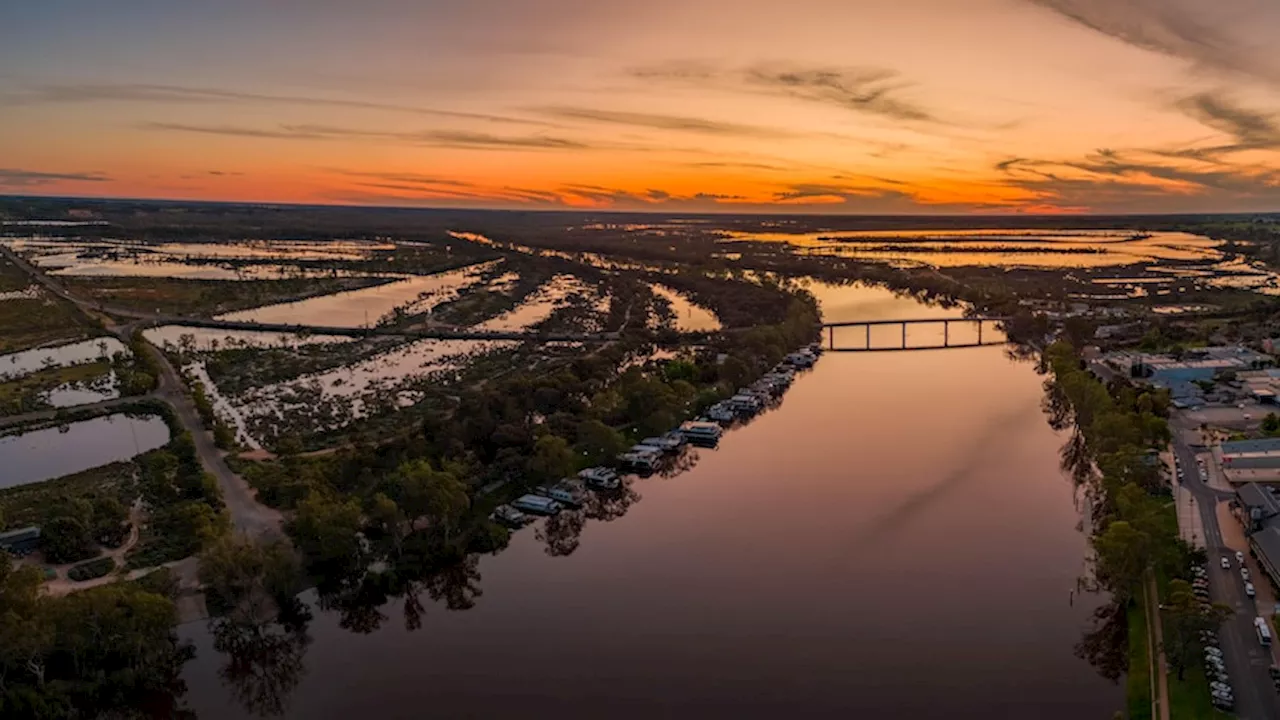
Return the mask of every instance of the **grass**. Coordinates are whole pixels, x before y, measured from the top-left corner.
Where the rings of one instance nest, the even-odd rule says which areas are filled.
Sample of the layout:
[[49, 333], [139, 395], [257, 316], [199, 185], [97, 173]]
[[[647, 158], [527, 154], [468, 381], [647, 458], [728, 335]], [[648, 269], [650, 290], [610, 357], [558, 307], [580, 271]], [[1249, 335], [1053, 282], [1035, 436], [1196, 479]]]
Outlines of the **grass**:
[[57, 498], [89, 498], [99, 494], [112, 495], [127, 507], [132, 504], [138, 493], [135, 479], [137, 467], [134, 462], [117, 462], [59, 478], [0, 490], [0, 516], [4, 530], [41, 524], [47, 510]]
[[74, 566], [68, 570], [68, 577], [74, 581], [84, 581], [102, 577], [115, 570], [115, 560], [110, 557], [101, 557]]
[[1127, 693], [1127, 720], [1150, 720], [1152, 707], [1150, 661], [1148, 653], [1148, 637], [1147, 620], [1143, 604], [1139, 602], [1130, 603], [1128, 611], [1128, 625], [1129, 663], [1126, 683]]
[[111, 363], [101, 362], [84, 364], [38, 371], [12, 381], [0, 383], [0, 416], [15, 415], [49, 408], [41, 396], [50, 390], [69, 383], [93, 383], [106, 376], [111, 370]]
[[1184, 680], [1179, 681], [1175, 673], [1170, 673], [1168, 680], [1169, 706], [1171, 720], [1192, 720], [1213, 719], [1227, 720], [1235, 716], [1218, 711], [1212, 704], [1207, 679], [1202, 668], [1196, 667], [1187, 669]]
[[104, 277], [100, 278], [65, 278], [64, 283], [74, 292], [103, 304], [141, 312], [177, 315], [212, 315], [297, 299], [386, 283], [386, 278], [302, 278], [254, 281], [229, 281], [134, 277]]
[[97, 331], [90, 320], [80, 313], [76, 307], [67, 301], [43, 293], [39, 298], [0, 301], [0, 353], [10, 353], [60, 341], [73, 340], [88, 336]]

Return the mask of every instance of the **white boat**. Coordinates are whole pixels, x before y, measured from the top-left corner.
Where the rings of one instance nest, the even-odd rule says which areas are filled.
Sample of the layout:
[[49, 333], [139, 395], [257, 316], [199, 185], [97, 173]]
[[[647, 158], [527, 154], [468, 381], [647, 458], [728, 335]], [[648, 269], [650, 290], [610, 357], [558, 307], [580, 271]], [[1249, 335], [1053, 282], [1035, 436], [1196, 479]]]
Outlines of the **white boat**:
[[601, 490], [614, 490], [621, 486], [621, 479], [615, 471], [609, 468], [603, 467], [594, 467], [583, 470], [579, 473], [578, 477], [590, 487]]
[[653, 447], [665, 452], [674, 452], [684, 445], [686, 441], [683, 436], [678, 433], [667, 433], [662, 436], [658, 436], [646, 438], [641, 441], [640, 445], [648, 447]]
[[619, 464], [643, 472], [653, 472], [658, 466], [661, 459], [662, 453], [654, 448], [645, 447], [641, 450], [632, 449], [632, 451], [623, 454], [618, 457]]
[[723, 434], [723, 428], [716, 423], [698, 422], [686, 422], [681, 427], [680, 432], [691, 442], [704, 445], [717, 443]]
[[534, 494], [526, 494], [512, 502], [511, 506], [518, 510], [539, 515], [554, 515], [562, 510], [561, 504], [552, 498]]
[[731, 408], [725, 404], [721, 403], [717, 403], [709, 408], [707, 412], [707, 417], [718, 422], [732, 422], [736, 417], [736, 412]]
[[513, 506], [504, 504], [497, 507], [489, 517], [494, 521], [512, 527], [522, 527], [533, 519]]
[[535, 489], [536, 493], [552, 499], [564, 506], [579, 507], [583, 505], [587, 499], [585, 491], [573, 480], [565, 480], [550, 486], [542, 486]]

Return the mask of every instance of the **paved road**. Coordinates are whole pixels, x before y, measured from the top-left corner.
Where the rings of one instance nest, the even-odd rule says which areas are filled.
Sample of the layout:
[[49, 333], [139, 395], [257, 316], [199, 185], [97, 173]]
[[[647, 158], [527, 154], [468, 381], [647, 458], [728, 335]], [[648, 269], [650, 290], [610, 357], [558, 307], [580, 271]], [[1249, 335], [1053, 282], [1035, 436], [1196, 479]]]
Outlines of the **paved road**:
[[[1235, 709], [1237, 715], [1247, 720], [1263, 720], [1280, 719], [1280, 698], [1274, 690], [1268, 671], [1271, 660], [1271, 654], [1258, 643], [1252, 621], [1259, 614], [1252, 599], [1245, 595], [1234, 553], [1224, 542], [1216, 511], [1217, 503], [1232, 496], [1201, 482], [1195, 453], [1183, 441], [1175, 427], [1173, 449], [1184, 474], [1183, 485], [1194, 494], [1201, 515], [1209, 564], [1210, 593], [1212, 600], [1234, 609], [1236, 613], [1223, 624], [1219, 635], [1236, 700]], [[1221, 568], [1219, 559], [1224, 556], [1231, 556], [1231, 571]]]
[[[171, 405], [181, 425], [192, 435], [196, 450], [206, 471], [217, 479], [235, 530], [254, 538], [269, 537], [284, 537], [281, 527], [282, 519], [280, 513], [257, 502], [253, 492], [246, 482], [232, 471], [226, 463], [223, 453], [215, 446], [211, 434], [204, 427], [180, 377], [165, 355], [149, 343], [143, 345], [161, 369], [158, 390], [151, 395]], [[75, 304], [84, 311], [101, 311], [98, 306], [74, 295], [54, 280], [5, 247], [0, 244], [0, 252], [51, 292]], [[113, 328], [128, 342], [133, 324]], [[118, 400], [97, 404], [107, 407], [127, 401]], [[83, 406], [79, 409], [91, 409], [96, 406]]]

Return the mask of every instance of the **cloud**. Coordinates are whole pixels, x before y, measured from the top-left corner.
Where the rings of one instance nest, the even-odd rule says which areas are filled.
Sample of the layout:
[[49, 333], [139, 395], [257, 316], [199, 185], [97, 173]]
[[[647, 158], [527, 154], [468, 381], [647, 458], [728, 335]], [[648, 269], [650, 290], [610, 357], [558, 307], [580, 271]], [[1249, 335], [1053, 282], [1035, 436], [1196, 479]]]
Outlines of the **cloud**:
[[1169, 162], [1171, 158], [1156, 151], [1136, 148], [1127, 150], [1100, 149], [1081, 158], [1068, 160], [1017, 158], [997, 163], [996, 168], [1005, 175], [1005, 184], [1028, 191], [1030, 200], [1062, 207], [1084, 209], [1095, 212], [1159, 212], [1254, 211], [1270, 210], [1280, 203], [1280, 172], [1264, 166]]
[[1232, 143], [1208, 149], [1185, 151], [1181, 154], [1192, 157], [1210, 157], [1230, 152], [1254, 149], [1271, 149], [1280, 148], [1280, 126], [1273, 115], [1249, 109], [1237, 104], [1221, 93], [1201, 92], [1178, 101], [1176, 105], [1181, 111], [1205, 125], [1232, 137]]
[[630, 69], [627, 75], [640, 80], [692, 85], [722, 91], [772, 95], [831, 105], [861, 113], [870, 114], [900, 121], [927, 123], [942, 122], [935, 114], [899, 95], [909, 86], [895, 70], [878, 67], [807, 67], [788, 64], [765, 63], [735, 68], [720, 68], [708, 63], [693, 61], [672, 61], [667, 63]]
[[933, 122], [937, 119], [929, 112], [909, 102], [891, 95], [905, 86], [894, 71], [878, 68], [817, 68], [801, 69], [759, 66], [746, 70], [746, 78], [749, 83], [793, 97], [809, 101], [832, 104], [836, 106], [904, 121]]
[[792, 133], [777, 129], [693, 117], [637, 112], [616, 111], [566, 106], [548, 106], [531, 109], [535, 113], [560, 120], [613, 124], [653, 129], [683, 131], [716, 135], [770, 138], [793, 137]]
[[1252, 44], [1246, 36], [1251, 28], [1272, 29], [1280, 16], [1275, 7], [1252, 0], [1055, 0], [1025, 0], [1033, 4], [1045, 8], [1077, 24], [1142, 49], [1185, 60], [1202, 69], [1253, 76], [1270, 81], [1280, 80], [1280, 65], [1268, 44]]
[[19, 188], [42, 186], [65, 182], [105, 182], [110, 180], [110, 176], [97, 172], [56, 173], [8, 168], [0, 168], [0, 187]]
[[544, 135], [499, 135], [481, 132], [443, 129], [406, 132], [378, 131], [315, 125], [280, 125], [273, 128], [263, 128], [223, 125], [200, 125], [160, 122], [148, 122], [140, 125], [141, 129], [252, 138], [314, 141], [357, 140], [470, 149], [586, 149], [588, 145], [574, 140]]
[[255, 93], [206, 88], [145, 84], [75, 84], [33, 86], [0, 97], [0, 104], [18, 105], [33, 104], [124, 102], [168, 104], [223, 103], [280, 104], [319, 107], [356, 109], [393, 112], [462, 120], [546, 126], [545, 122], [525, 118], [430, 108], [393, 103], [301, 96]]

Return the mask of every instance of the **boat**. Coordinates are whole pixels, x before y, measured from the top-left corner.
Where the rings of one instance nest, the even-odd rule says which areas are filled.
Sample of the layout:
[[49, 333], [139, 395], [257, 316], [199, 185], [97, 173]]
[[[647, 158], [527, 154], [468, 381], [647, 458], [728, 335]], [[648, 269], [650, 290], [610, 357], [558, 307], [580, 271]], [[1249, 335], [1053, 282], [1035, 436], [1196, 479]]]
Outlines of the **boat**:
[[581, 507], [587, 499], [585, 491], [577, 484], [576, 480], [571, 479], [562, 481], [550, 486], [542, 486], [535, 489], [535, 493], [550, 498], [562, 505], [572, 507]]
[[632, 468], [642, 472], [653, 472], [661, 462], [662, 450], [648, 446], [638, 445], [618, 457], [619, 462], [625, 467]]
[[686, 422], [681, 427], [680, 432], [692, 443], [703, 445], [713, 445], [717, 443], [723, 434], [723, 428], [716, 423], [702, 422]]
[[511, 527], [521, 527], [533, 520], [530, 516], [510, 505], [503, 504], [497, 507], [490, 516], [490, 519], [498, 523]]
[[730, 398], [727, 402], [728, 406], [739, 414], [754, 414], [763, 408], [763, 404], [756, 396], [747, 393], [740, 390], [739, 393]]
[[725, 403], [716, 403], [707, 410], [707, 417], [714, 421], [721, 422], [732, 422], [736, 417], [736, 412]]
[[684, 445], [686, 441], [684, 437], [678, 433], [667, 433], [662, 436], [658, 436], [646, 438], [641, 441], [640, 445], [648, 447], [653, 447], [668, 453], [677, 451]]
[[603, 467], [593, 467], [581, 471], [578, 476], [589, 487], [599, 490], [614, 490], [621, 486], [621, 479], [615, 471], [609, 468]]
[[552, 498], [534, 494], [526, 494], [512, 502], [511, 506], [520, 511], [540, 515], [555, 515], [563, 509], [561, 504]]

